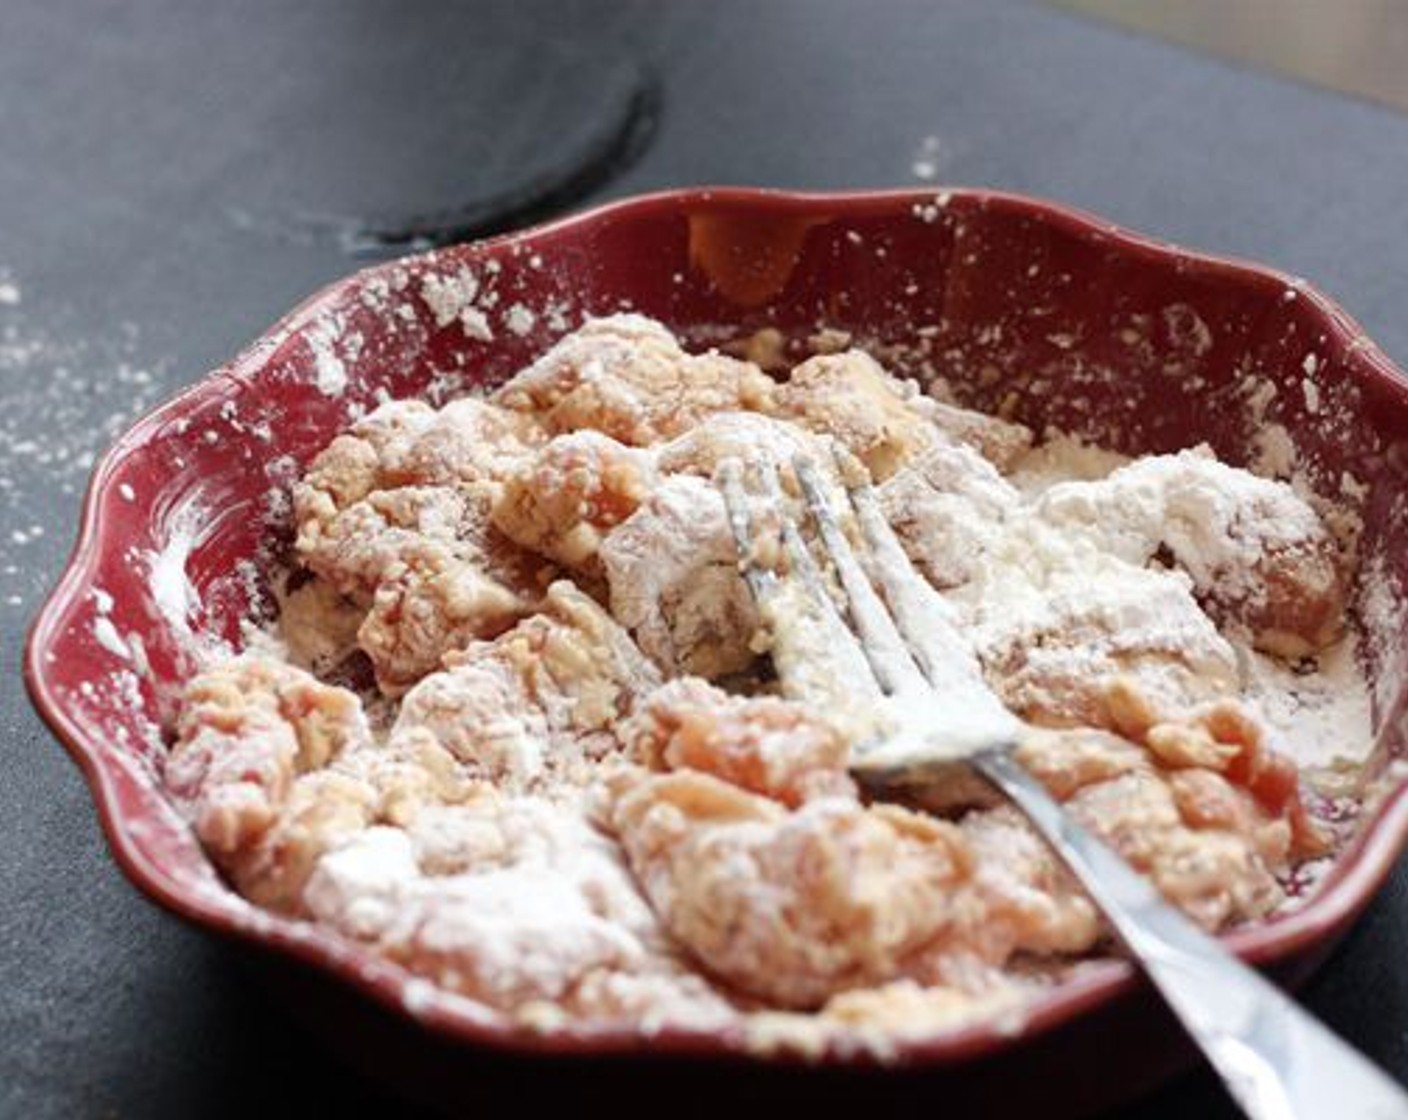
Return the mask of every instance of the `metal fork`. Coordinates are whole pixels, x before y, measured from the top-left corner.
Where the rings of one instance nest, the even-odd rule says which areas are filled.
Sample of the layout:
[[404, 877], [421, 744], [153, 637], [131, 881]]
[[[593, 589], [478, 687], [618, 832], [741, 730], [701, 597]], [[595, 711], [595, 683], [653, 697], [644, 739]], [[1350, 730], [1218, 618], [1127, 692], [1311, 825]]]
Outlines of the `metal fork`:
[[[987, 687], [946, 603], [910, 563], [887, 521], [864, 469], [838, 451], [841, 487], [803, 456], [791, 464], [821, 545], [838, 581], [845, 614], [838, 610], [826, 578], [787, 510], [775, 466], [754, 466], [751, 494], [739, 459], [724, 461], [717, 472], [744, 574], [773, 635], [773, 656], [785, 692], [842, 711], [869, 749], [857, 750], [850, 769], [861, 784], [878, 791], [933, 784], [964, 763], [987, 779], [1023, 811], [1100, 908], [1121, 942], [1162, 995], [1244, 1112], [1255, 1120], [1401, 1120], [1408, 1117], [1408, 1096], [1397, 1083], [1162, 899], [1149, 882], [1072, 818], [1012, 756], [1027, 727], [1008, 712]], [[847, 495], [864, 547], [853, 550], [829, 492]], [[785, 576], [770, 562], [774, 549], [787, 568]]]

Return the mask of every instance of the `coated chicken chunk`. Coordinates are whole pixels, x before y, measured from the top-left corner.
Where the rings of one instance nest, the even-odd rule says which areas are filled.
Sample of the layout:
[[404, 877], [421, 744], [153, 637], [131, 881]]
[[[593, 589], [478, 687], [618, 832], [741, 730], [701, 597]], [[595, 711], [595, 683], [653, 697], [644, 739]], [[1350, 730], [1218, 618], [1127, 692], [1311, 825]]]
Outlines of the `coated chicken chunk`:
[[337, 436], [311, 463], [302, 480], [292, 490], [300, 551], [313, 551], [329, 523], [340, 513], [375, 492], [409, 486], [439, 486], [454, 482], [472, 484], [496, 478], [540, 437], [530, 419], [477, 398], [463, 398], [437, 411], [421, 400], [390, 401], [356, 422], [346, 434]]
[[1082, 543], [1055, 538], [1034, 522], [1027, 540], [1010, 534], [986, 550], [982, 566], [950, 596], [990, 685], [1013, 711], [1034, 722], [1049, 726], [1104, 726], [1103, 691], [1114, 676], [1127, 675], [1167, 704], [1180, 707], [1235, 692], [1239, 675], [1235, 652], [1197, 605], [1189, 581], [1137, 567]]
[[747, 669], [758, 657], [751, 640], [758, 626], [755, 604], [737, 568], [736, 551], [722, 498], [713, 484], [689, 475], [673, 475], [661, 482], [646, 502], [607, 536], [599, 548], [613, 616], [632, 633], [642, 649], [666, 675], [691, 674], [712, 679]]
[[886, 480], [937, 442], [960, 442], [970, 446], [1002, 468], [1030, 445], [1031, 435], [1027, 429], [996, 419], [954, 409], [921, 394], [916, 385], [893, 378], [871, 356], [857, 349], [836, 354], [819, 355], [796, 366], [776, 395], [780, 412], [811, 429], [835, 436], [862, 461], [877, 483]]
[[696, 678], [681, 678], [668, 682], [648, 696], [622, 730], [622, 739], [633, 758], [652, 769], [686, 769], [712, 774], [734, 785], [793, 807], [820, 796], [854, 796], [854, 785], [844, 773], [850, 746], [832, 725], [809, 714], [803, 705], [776, 697], [735, 697]]
[[937, 442], [892, 476], [878, 489], [884, 513], [913, 563], [939, 591], [965, 585], [984, 566], [986, 553], [996, 546], [1020, 512], [1021, 496], [997, 471], [991, 463], [966, 445]]
[[647, 446], [679, 435], [713, 412], [769, 409], [775, 389], [773, 381], [754, 365], [715, 352], [688, 355], [669, 331], [653, 320], [638, 315], [620, 314], [588, 321], [501, 388], [493, 399], [505, 407], [535, 417], [553, 434], [592, 428], [628, 445]]
[[646, 498], [657, 480], [649, 454], [622, 444], [592, 429], [558, 435], [508, 474], [493, 506], [493, 523], [516, 544], [554, 560], [570, 570], [600, 577], [598, 552], [603, 537], [633, 513]]
[[1205, 448], [1172, 455], [1146, 457], [1097, 481], [1065, 483], [1051, 488], [1042, 498], [1037, 511], [1049, 524], [1084, 534], [1108, 552], [1135, 564], [1147, 564], [1165, 550], [1172, 563], [1189, 575], [1199, 596], [1218, 617], [1243, 627], [1261, 650], [1296, 658], [1323, 648], [1343, 632], [1346, 583], [1338, 544], [1316, 512], [1288, 486], [1218, 462]]
[[358, 645], [371, 660], [381, 689], [394, 696], [438, 666], [442, 655], [473, 640], [495, 636], [529, 611], [541, 594], [552, 568], [511, 542], [489, 522], [489, 495], [447, 486], [409, 486], [373, 492], [325, 521], [310, 521], [297, 544], [306, 565], [338, 591], [367, 610], [357, 632]]
[[785, 1008], [815, 1008], [836, 992], [891, 980], [960, 921], [955, 890], [971, 874], [966, 851], [955, 826], [889, 805], [867, 809], [847, 798], [821, 798], [793, 810], [697, 771], [642, 777], [615, 800], [611, 819], [638, 883], [669, 931], [713, 974], [739, 990]]
[[542, 612], [526, 619], [494, 641], [472, 645], [448, 659], [446, 670], [422, 681], [405, 696], [390, 738], [393, 742], [410, 733], [428, 733], [462, 764], [464, 774], [515, 791], [536, 790], [550, 784], [586, 785], [590, 761], [616, 748], [612, 725], [629, 715], [637, 699], [657, 686], [660, 677], [620, 627], [598, 605], [567, 582], [550, 587]]
[[379, 688], [388, 695], [397, 696], [441, 664], [446, 655], [475, 641], [502, 633], [530, 610], [533, 600], [493, 576], [475, 550], [447, 547], [422, 540], [384, 571], [375, 591], [368, 614], [358, 630], [358, 644], [373, 663]]
[[297, 899], [297, 888], [319, 852], [335, 839], [363, 827], [370, 815], [373, 793], [355, 781], [331, 774], [323, 768], [370, 742], [370, 733], [359, 699], [349, 691], [324, 685], [309, 674], [284, 663], [252, 655], [228, 661], [198, 676], [188, 687], [165, 772], [166, 783], [206, 849], [246, 895], [266, 905], [283, 908]]
[[414, 438], [433, 421], [436, 410], [421, 400], [400, 400], [386, 403], [355, 423], [347, 433], [339, 435], [313, 459], [302, 479], [293, 489], [295, 519], [300, 536], [317, 534], [318, 526], [374, 491], [394, 485], [388, 463], [396, 461]]
[[734, 1015], [727, 1001], [676, 961], [656, 918], [638, 894], [614, 846], [574, 810], [536, 798], [507, 796], [482, 786], [459, 804], [425, 808], [403, 829], [372, 827], [322, 857], [304, 892], [308, 910], [321, 921], [355, 939], [373, 943], [390, 958], [440, 986], [530, 1021], [536, 1016], [561, 1017], [564, 1006], [584, 1018], [609, 1019], [629, 1011], [648, 1016], [688, 1016], [722, 1024]]

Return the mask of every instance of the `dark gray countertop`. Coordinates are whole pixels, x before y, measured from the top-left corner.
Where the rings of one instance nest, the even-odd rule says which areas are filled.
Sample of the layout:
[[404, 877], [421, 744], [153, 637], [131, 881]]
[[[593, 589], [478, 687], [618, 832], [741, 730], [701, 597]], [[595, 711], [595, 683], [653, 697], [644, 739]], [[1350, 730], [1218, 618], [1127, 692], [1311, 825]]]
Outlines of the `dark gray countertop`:
[[[304, 294], [356, 266], [348, 243], [412, 226], [486, 229], [588, 201], [671, 185], [707, 182], [826, 188], [915, 184], [926, 160], [940, 180], [1051, 195], [1168, 239], [1267, 261], [1306, 276], [1339, 297], [1391, 354], [1408, 360], [1408, 206], [1408, 118], [1244, 71], [1044, 10], [1013, 3], [790, 3], [566, 4], [512, 2], [436, 7], [369, 0], [225, 5], [9, 0], [0, 32], [0, 866], [0, 1115], [170, 1117], [397, 1110], [294, 1027], [244, 972], [235, 954], [139, 898], [108, 857], [79, 774], [31, 712], [18, 675], [22, 632], [70, 546], [90, 457], [137, 412], [226, 359]], [[1408, 1066], [1408, 878], [1401, 871], [1305, 996], [1312, 1008], [1401, 1077]], [[1207, 1078], [1194, 1075], [1129, 1116], [1232, 1115]], [[487, 1086], [478, 1107], [521, 1098], [522, 1086]]]

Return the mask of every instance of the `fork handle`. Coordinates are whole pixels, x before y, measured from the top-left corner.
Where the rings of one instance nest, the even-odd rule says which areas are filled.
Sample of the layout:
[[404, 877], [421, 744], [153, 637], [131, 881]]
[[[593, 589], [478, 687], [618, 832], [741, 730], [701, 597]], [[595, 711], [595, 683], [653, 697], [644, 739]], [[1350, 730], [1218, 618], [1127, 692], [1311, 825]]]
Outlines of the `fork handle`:
[[1408, 1095], [1396, 1082], [1162, 899], [1148, 881], [1130, 868], [1115, 852], [1074, 821], [1006, 750], [987, 750], [972, 757], [973, 765], [1017, 804], [1047, 840], [1090, 895], [1222, 1079], [1232, 1097], [1252, 1120], [1403, 1120], [1408, 1117]]

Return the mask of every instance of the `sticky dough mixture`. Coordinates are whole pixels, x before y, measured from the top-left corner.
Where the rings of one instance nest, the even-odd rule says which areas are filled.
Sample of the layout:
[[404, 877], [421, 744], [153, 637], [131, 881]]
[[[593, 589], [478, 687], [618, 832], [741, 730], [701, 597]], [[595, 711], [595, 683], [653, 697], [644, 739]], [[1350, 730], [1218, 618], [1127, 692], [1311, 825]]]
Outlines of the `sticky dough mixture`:
[[165, 777], [211, 858], [247, 899], [358, 941], [434, 984], [539, 1029], [570, 1020], [740, 1030], [760, 1045], [896, 1039], [1008, 1013], [1109, 942], [1099, 915], [1018, 814], [975, 782], [946, 792], [939, 812], [863, 798], [845, 770], [850, 744], [824, 708], [778, 695], [712, 475], [727, 455], [788, 465], [799, 450], [826, 464], [835, 438], [869, 467], [888, 517], [915, 563], [948, 603], [992, 690], [1038, 728], [1019, 758], [1079, 820], [1102, 835], [1200, 925], [1215, 931], [1273, 912], [1297, 864], [1325, 853], [1332, 837], [1304, 808], [1300, 779], [1247, 680], [1307, 679], [1345, 644], [1346, 546], [1292, 488], [1221, 464], [1204, 448], [1128, 461], [1055, 442], [1034, 450], [1028, 429], [938, 402], [856, 350], [817, 355], [778, 376], [719, 352], [691, 355], [657, 322], [625, 315], [589, 321], [493, 394], [434, 407], [415, 400], [388, 402], [329, 443], [294, 489], [298, 558], [273, 643], [210, 668], [189, 685]]

